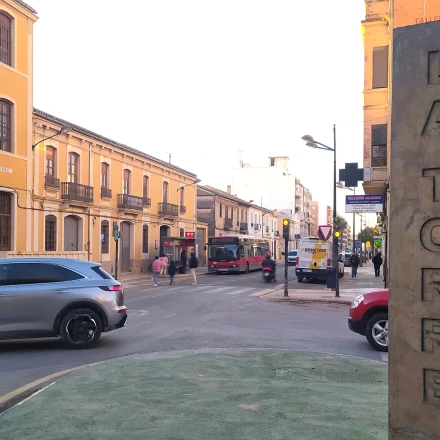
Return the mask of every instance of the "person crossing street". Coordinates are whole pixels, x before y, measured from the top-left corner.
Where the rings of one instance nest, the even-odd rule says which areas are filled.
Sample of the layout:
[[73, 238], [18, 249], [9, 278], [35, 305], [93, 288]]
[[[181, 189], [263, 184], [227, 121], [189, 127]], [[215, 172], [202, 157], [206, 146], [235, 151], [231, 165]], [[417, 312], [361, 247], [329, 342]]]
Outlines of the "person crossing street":
[[352, 254], [349, 260], [351, 266], [352, 272], [352, 278], [354, 278], [357, 276], [357, 272], [359, 264], [360, 264], [360, 260], [356, 253], [354, 252], [352, 252]]
[[197, 285], [196, 270], [195, 270], [198, 266], [198, 260], [195, 253], [193, 252], [192, 252], [190, 257], [189, 264], [190, 271], [193, 277], [193, 285]]

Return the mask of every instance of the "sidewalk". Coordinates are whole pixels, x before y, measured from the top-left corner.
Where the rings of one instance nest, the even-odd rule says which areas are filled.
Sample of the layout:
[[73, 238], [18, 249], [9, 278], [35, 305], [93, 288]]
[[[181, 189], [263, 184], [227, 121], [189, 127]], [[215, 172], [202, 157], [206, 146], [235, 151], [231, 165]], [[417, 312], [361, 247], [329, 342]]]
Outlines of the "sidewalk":
[[257, 439], [302, 440], [387, 440], [387, 364], [346, 356], [285, 350], [220, 350], [191, 350], [126, 357], [89, 366], [59, 380], [21, 404], [0, 415], [0, 439], [5, 440], [48, 440], [90, 438], [98, 440], [142, 440], [146, 439], [163, 440], [253, 440]]
[[[128, 284], [145, 280], [151, 280], [153, 276], [151, 272], [143, 272], [145, 273], [132, 274], [128, 273], [124, 273], [118, 276], [118, 281], [124, 284]], [[205, 267], [200, 267], [196, 268], [196, 276], [203, 275], [208, 275], [208, 270], [207, 266], [203, 266]], [[185, 274], [176, 274], [175, 279], [192, 277], [188, 268], [188, 272]], [[168, 279], [168, 275], [165, 277], [160, 277], [160, 280], [164, 278]]]
[[260, 298], [268, 300], [283, 301], [294, 301], [305, 302], [303, 301], [330, 303], [351, 304], [354, 298], [359, 295], [375, 290], [384, 290], [383, 276], [376, 278], [374, 275], [374, 268], [371, 262], [364, 263], [363, 267], [359, 267], [356, 279], [351, 278], [351, 267], [345, 268], [344, 278], [339, 280], [340, 293], [340, 297], [335, 297], [335, 292], [327, 288], [323, 283], [322, 288], [312, 289], [288, 289], [288, 297], [284, 297], [284, 289], [280, 289], [272, 291], [266, 294], [262, 294]]

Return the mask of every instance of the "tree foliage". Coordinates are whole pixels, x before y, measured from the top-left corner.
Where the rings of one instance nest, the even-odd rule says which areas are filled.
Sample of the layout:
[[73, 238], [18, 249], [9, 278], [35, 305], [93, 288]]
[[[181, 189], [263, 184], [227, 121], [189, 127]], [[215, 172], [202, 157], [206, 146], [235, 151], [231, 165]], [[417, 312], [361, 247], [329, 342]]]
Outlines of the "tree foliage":
[[363, 229], [362, 230], [359, 234], [358, 236], [362, 243], [366, 243], [368, 240], [372, 244], [375, 242], [374, 237], [380, 235], [377, 225], [373, 227], [367, 227]]

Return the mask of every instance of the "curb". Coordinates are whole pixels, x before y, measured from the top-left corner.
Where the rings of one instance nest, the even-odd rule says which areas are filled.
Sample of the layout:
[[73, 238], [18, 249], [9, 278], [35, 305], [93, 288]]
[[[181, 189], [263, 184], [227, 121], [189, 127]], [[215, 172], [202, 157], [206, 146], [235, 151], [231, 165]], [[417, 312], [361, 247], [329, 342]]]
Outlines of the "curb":
[[339, 304], [347, 305], [351, 305], [352, 301], [350, 300], [334, 300], [330, 299], [314, 298], [294, 298], [290, 297], [286, 298], [267, 298], [261, 297], [264, 299], [268, 301], [282, 302], [286, 302], [315, 303]]

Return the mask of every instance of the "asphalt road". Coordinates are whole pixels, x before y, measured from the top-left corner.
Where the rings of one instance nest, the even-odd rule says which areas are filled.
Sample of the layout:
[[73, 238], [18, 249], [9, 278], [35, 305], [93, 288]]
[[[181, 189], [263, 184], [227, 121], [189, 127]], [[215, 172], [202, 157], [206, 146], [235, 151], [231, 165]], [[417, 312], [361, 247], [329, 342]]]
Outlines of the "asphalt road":
[[[371, 349], [364, 338], [349, 331], [347, 327], [348, 306], [333, 304], [301, 303], [286, 303], [267, 301], [252, 295], [261, 290], [281, 286], [280, 272], [277, 283], [267, 284], [262, 281], [261, 272], [240, 275], [199, 275], [198, 286], [192, 286], [192, 279], [188, 278], [176, 280], [176, 286], [170, 286], [167, 279], [161, 280], [158, 287], [153, 287], [150, 280], [141, 284], [128, 284], [124, 286], [126, 303], [129, 313], [126, 327], [103, 335], [99, 347], [88, 350], [74, 350], [65, 348], [59, 339], [8, 341], [0, 341], [0, 396], [45, 376], [73, 367], [131, 354], [202, 348], [281, 348], [352, 355], [375, 360], [384, 360], [383, 355]], [[298, 283], [294, 276], [294, 267], [289, 268], [289, 288], [317, 289], [326, 287], [323, 283]], [[342, 285], [349, 284], [349, 279], [342, 279]]]

